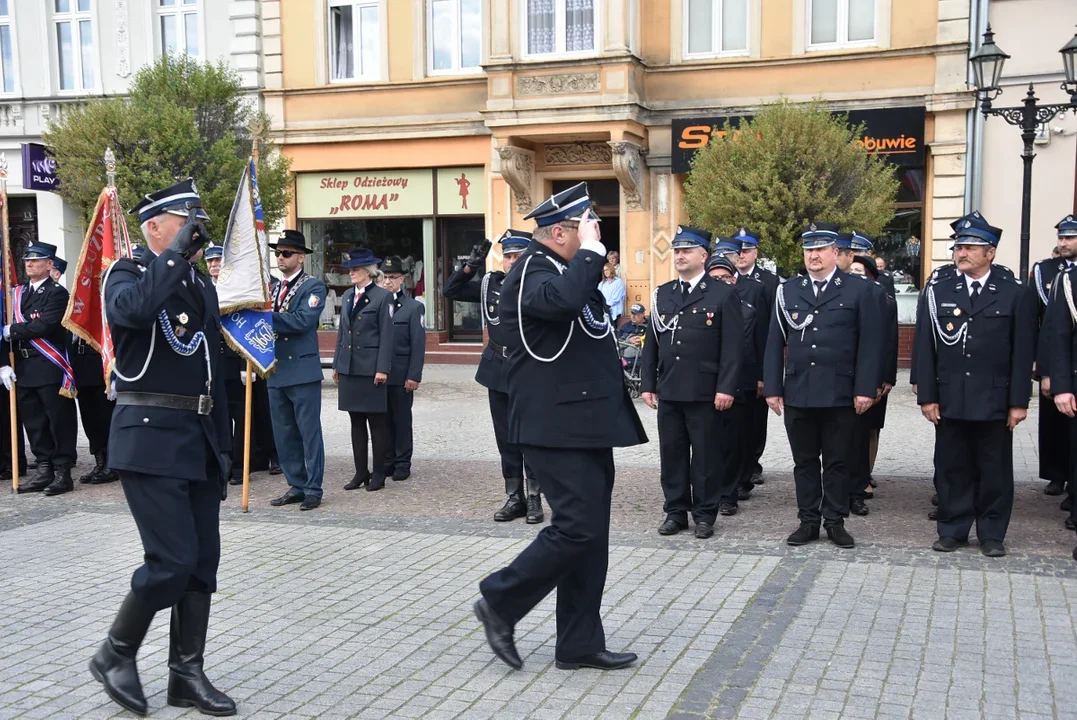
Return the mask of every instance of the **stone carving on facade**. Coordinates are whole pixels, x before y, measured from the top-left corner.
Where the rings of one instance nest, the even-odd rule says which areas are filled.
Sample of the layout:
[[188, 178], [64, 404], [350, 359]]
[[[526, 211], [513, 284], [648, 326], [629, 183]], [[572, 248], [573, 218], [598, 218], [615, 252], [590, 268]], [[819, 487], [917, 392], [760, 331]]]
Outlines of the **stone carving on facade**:
[[663, 261], [667, 258], [671, 250], [671, 243], [668, 234], [664, 231], [659, 231], [652, 239], [651, 245], [652, 251], [658, 260]]
[[626, 209], [638, 211], [643, 209], [642, 197], [644, 182], [644, 176], [643, 155], [647, 152], [635, 143], [624, 141], [611, 141], [607, 144], [612, 148], [612, 163], [615, 174], [624, 192]]
[[500, 172], [512, 190], [516, 201], [516, 209], [518, 213], [528, 213], [533, 207], [531, 194], [532, 180], [534, 173], [534, 152], [524, 148], [513, 146], [500, 146], [498, 150], [500, 161]]
[[526, 76], [517, 78], [517, 91], [519, 95], [546, 95], [592, 93], [598, 92], [600, 87], [599, 74], [595, 72], [536, 76]]
[[131, 75], [130, 34], [129, 29], [128, 0], [115, 0], [115, 43], [117, 76], [125, 78]]
[[577, 143], [549, 145], [545, 146], [545, 165], [550, 166], [595, 165], [610, 165], [612, 161], [612, 148], [606, 143], [599, 142], [597, 143]]
[[668, 207], [669, 175], [666, 173], [660, 173], [656, 175], [655, 205], [657, 215], [668, 215]]

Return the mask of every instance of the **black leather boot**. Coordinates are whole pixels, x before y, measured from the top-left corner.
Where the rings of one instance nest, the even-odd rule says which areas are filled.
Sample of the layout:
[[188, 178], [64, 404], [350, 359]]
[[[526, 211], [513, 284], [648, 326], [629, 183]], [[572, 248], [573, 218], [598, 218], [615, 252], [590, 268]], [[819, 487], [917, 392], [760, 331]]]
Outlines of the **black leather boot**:
[[38, 463], [37, 468], [34, 475], [29, 478], [26, 483], [20, 483], [18, 490], [20, 494], [24, 493], [41, 492], [55, 481], [55, 474], [51, 462], [43, 461]]
[[71, 467], [68, 465], [56, 465], [54, 474], [55, 476], [54, 481], [44, 489], [43, 494], [47, 496], [53, 496], [63, 494], [74, 490], [74, 484], [71, 475]]
[[107, 452], [103, 451], [95, 454], [95, 459], [96, 463], [95, 468], [92, 472], [92, 479], [89, 481], [94, 484], [103, 484], [113, 482], [119, 480], [119, 474], [115, 470], [111, 470], [108, 466]]
[[104, 458], [106, 453], [100, 452], [94, 454], [95, 462], [95, 468], [77, 478], [80, 484], [86, 484], [93, 483], [96, 475], [100, 472], [104, 472], [106, 467]]
[[236, 705], [229, 697], [215, 688], [203, 672], [204, 654], [212, 596], [208, 593], [186, 592], [172, 609], [170, 630], [169, 677], [167, 696], [168, 705], [176, 707], [194, 707], [204, 714], [215, 716], [230, 716], [236, 714]]
[[505, 484], [508, 497], [504, 506], [494, 514], [494, 520], [498, 522], [510, 521], [526, 515], [527, 511], [527, 505], [524, 495], [524, 478], [505, 478]]
[[148, 706], [137, 671], [136, 656], [154, 616], [155, 612], [129, 592], [120, 607], [107, 638], [89, 664], [90, 671], [94, 678], [103, 684], [106, 692], [112, 700], [127, 710], [141, 716], [147, 715]]
[[526, 524], [537, 524], [543, 522], [544, 516], [541, 498], [539, 483], [532, 478], [527, 478], [526, 483], [527, 492], [526, 509]]

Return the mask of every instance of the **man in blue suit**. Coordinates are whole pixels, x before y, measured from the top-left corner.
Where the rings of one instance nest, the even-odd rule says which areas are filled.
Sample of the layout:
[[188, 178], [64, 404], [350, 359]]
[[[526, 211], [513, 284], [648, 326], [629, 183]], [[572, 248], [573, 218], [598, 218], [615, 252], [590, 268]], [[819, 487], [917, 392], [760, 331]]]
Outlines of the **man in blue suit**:
[[327, 293], [324, 283], [303, 271], [305, 256], [312, 251], [306, 247], [304, 235], [294, 230], [285, 230], [276, 244], [272, 245], [283, 279], [273, 283], [273, 325], [276, 337], [276, 370], [268, 379], [271, 413], [278, 457], [290, 488], [285, 494], [271, 501], [273, 506], [301, 503], [301, 510], [316, 509], [321, 503], [324, 466], [324, 447], [320, 421], [322, 372], [317, 337], [317, 329]]

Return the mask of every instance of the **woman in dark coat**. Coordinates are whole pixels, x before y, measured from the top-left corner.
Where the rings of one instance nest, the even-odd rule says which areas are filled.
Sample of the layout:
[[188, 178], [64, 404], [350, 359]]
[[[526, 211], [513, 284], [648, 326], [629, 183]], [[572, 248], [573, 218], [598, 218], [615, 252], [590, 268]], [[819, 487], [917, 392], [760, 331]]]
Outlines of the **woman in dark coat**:
[[[384, 488], [385, 477], [382, 460], [386, 454], [389, 436], [387, 421], [387, 381], [393, 349], [392, 293], [376, 285], [382, 273], [378, 268], [379, 261], [366, 247], [351, 250], [349, 259], [343, 264], [349, 271], [353, 287], [346, 291], [342, 299], [338, 341], [333, 363], [333, 379], [339, 385], [338, 408], [349, 413], [356, 475], [344, 488], [350, 490], [366, 485], [369, 492]], [[373, 474], [368, 468], [368, 435], [373, 452]]]

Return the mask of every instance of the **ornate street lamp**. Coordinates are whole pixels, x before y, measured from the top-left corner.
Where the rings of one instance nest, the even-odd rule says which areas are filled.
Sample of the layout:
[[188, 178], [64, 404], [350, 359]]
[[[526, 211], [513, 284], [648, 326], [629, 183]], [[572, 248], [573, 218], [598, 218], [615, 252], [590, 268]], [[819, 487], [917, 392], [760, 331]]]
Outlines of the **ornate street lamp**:
[[1060, 113], [1070, 110], [1077, 111], [1077, 33], [1061, 50], [1065, 79], [1061, 86], [1071, 96], [1069, 104], [1040, 105], [1035, 94], [1034, 85], [1030, 83], [1023, 103], [1020, 107], [994, 108], [991, 103], [1002, 93], [1000, 82], [1005, 61], [1010, 57], [994, 43], [994, 34], [988, 25], [980, 48], [969, 57], [976, 86], [977, 97], [985, 117], [997, 116], [1020, 128], [1024, 147], [1022, 157], [1024, 165], [1020, 257], [1020, 278], [1023, 282], [1027, 279], [1029, 270], [1030, 219], [1031, 213], [1032, 163], [1035, 157], [1034, 143], [1039, 126], [1049, 122]]

